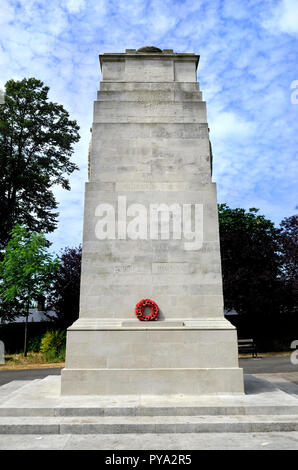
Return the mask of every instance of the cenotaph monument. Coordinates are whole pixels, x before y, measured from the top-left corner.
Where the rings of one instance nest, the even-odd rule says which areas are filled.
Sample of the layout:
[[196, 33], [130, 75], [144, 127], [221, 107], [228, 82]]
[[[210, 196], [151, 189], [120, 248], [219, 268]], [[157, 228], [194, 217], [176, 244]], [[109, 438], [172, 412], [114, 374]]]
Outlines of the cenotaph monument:
[[85, 191], [83, 246], [79, 319], [67, 330], [66, 366], [62, 371], [61, 394], [66, 395], [176, 395], [243, 394], [243, 372], [238, 365], [237, 334], [235, 329], [224, 317], [216, 187], [212, 179], [212, 157], [206, 111], [196, 74], [199, 56], [191, 53], [177, 53], [152, 47], [127, 49], [125, 53], [107, 53], [100, 55], [102, 79], [95, 103], [89, 157], [89, 177]]

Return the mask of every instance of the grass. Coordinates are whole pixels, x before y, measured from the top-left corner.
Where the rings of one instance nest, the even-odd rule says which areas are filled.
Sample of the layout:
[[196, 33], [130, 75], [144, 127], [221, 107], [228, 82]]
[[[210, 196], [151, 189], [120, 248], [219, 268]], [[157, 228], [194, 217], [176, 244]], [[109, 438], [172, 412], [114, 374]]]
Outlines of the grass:
[[58, 361], [50, 360], [52, 361], [47, 360], [46, 356], [42, 353], [38, 352], [39, 353], [33, 352], [29, 352], [25, 358], [23, 353], [13, 354], [5, 354], [5, 364], [0, 365], [0, 370], [32, 369], [45, 368], [60, 367], [64, 367], [65, 363], [57, 360]]
[[[293, 351], [283, 351], [281, 352], [258, 352], [258, 357], [262, 358], [263, 357], [283, 357], [290, 356], [292, 352]], [[250, 353], [242, 353], [237, 356], [240, 358], [247, 358], [252, 357], [252, 354]]]

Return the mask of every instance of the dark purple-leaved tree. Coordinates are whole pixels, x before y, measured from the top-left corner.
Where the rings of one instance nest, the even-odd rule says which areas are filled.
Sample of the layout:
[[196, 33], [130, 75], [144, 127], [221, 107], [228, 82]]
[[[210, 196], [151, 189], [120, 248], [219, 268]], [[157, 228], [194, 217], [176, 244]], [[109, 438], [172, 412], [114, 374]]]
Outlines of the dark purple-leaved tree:
[[283, 219], [280, 225], [280, 235], [279, 235], [281, 247], [281, 254], [282, 270], [284, 278], [288, 280], [297, 281], [298, 275], [298, 215], [294, 215]]
[[60, 267], [55, 277], [50, 294], [47, 300], [47, 306], [54, 309], [56, 313], [56, 317], [51, 317], [58, 327], [63, 328], [67, 328], [78, 318], [79, 314], [80, 277], [81, 273], [81, 264], [82, 248], [81, 246], [72, 248], [67, 247], [58, 255], [60, 262]]
[[298, 322], [297, 313], [298, 297], [298, 215], [294, 215], [283, 219], [280, 225], [279, 237], [280, 245], [280, 251], [281, 273], [280, 280], [282, 300], [281, 313], [284, 321], [290, 322], [293, 332], [298, 330]]

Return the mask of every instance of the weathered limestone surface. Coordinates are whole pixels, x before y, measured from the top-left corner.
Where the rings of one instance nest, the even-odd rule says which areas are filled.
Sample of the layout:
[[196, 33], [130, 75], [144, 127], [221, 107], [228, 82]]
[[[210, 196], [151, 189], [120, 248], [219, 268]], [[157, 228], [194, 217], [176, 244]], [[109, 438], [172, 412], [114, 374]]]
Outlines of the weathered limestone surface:
[[0, 364], [5, 364], [5, 349], [3, 341], [0, 340]]
[[[243, 370], [238, 368], [236, 329], [224, 319], [217, 208], [216, 185], [211, 180], [211, 157], [206, 108], [195, 76], [199, 57], [193, 54], [155, 53], [142, 53], [129, 51], [123, 54], [104, 54], [100, 56], [102, 79], [94, 109], [90, 155], [89, 180], [86, 184], [80, 310], [80, 318], [68, 330], [66, 367], [62, 372], [62, 394], [100, 394], [137, 393], [147, 394], [194, 393], [243, 393]], [[200, 204], [202, 208], [202, 245], [200, 249], [189, 251], [185, 249], [185, 239], [175, 239], [175, 231], [170, 223], [170, 239], [163, 239], [162, 230], [158, 239], [133, 239], [117, 237], [118, 225], [115, 239], [98, 240], [96, 230], [98, 205], [104, 203], [113, 205], [117, 214], [119, 196], [126, 196], [126, 206], [141, 204], [150, 212], [151, 204]], [[139, 322], [134, 315], [134, 307], [141, 298], [150, 298], [158, 304], [161, 313], [157, 322]]]

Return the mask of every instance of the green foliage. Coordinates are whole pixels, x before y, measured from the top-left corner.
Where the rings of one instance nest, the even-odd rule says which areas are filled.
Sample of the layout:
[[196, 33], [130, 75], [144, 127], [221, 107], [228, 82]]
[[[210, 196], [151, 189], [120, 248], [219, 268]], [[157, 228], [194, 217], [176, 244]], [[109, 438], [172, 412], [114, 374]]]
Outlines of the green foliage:
[[76, 122], [69, 119], [69, 114], [61, 105], [48, 101], [48, 94], [49, 88], [40, 81], [34, 78], [29, 78], [18, 81], [10, 80], [6, 83], [5, 102], [0, 108], [0, 228], [0, 249], [7, 244], [12, 227], [17, 223], [24, 224], [32, 231], [52, 232], [56, 227], [57, 212], [53, 212], [58, 206], [51, 188], [55, 185], [59, 185], [68, 190], [70, 189], [69, 182], [66, 176], [79, 168], [69, 160], [73, 152], [73, 144], [79, 140], [79, 127]]
[[[14, 316], [27, 314], [32, 301], [36, 300], [48, 290], [55, 274], [59, 267], [59, 260], [52, 257], [47, 251], [47, 241], [44, 235], [28, 231], [25, 227], [16, 224], [11, 233], [11, 238], [5, 250], [3, 261], [0, 262], [0, 294], [2, 301], [0, 305], [0, 316], [4, 319], [12, 320]], [[15, 302], [18, 307], [10, 315], [7, 305]]]
[[58, 358], [56, 351], [54, 350], [50, 350], [43, 354], [43, 356], [45, 361], [51, 363], [63, 361], [65, 359], [60, 359], [60, 354]]
[[224, 293], [225, 301], [225, 307], [229, 309], [235, 308], [240, 313], [261, 314], [274, 308], [275, 289], [280, 270], [280, 261], [278, 253], [279, 246], [278, 239], [278, 231], [272, 222], [263, 216], [258, 214], [258, 209], [252, 208], [247, 211], [240, 208], [232, 209], [225, 204], [219, 204], [219, 221]]
[[50, 330], [45, 333], [41, 340], [40, 346], [40, 350], [45, 356], [46, 360], [55, 362], [56, 361], [63, 361], [65, 358], [66, 333], [66, 331], [62, 330]]
[[[33, 300], [38, 300], [50, 287], [55, 273], [59, 267], [59, 260], [52, 257], [47, 251], [47, 247], [48, 243], [43, 234], [29, 232], [24, 226], [16, 225], [11, 232], [11, 238], [5, 250], [3, 261], [0, 262], [0, 296], [1, 300], [0, 307], [0, 319], [7, 321], [11, 321], [17, 316], [26, 316], [24, 343], [24, 356], [27, 356], [27, 335], [29, 308]], [[11, 305], [14, 309], [10, 310]]]
[[40, 350], [41, 340], [41, 336], [37, 336], [31, 339], [30, 340], [28, 346], [28, 351], [35, 352], [39, 352]]
[[293, 298], [294, 287], [287, 278], [293, 271], [295, 245], [297, 254], [297, 219], [289, 218], [281, 224], [282, 230], [276, 228], [272, 222], [263, 216], [258, 214], [258, 209], [252, 208], [247, 211], [241, 208], [232, 209], [225, 204], [219, 204], [219, 221], [224, 300], [226, 310], [234, 309], [240, 314], [237, 320], [245, 332], [245, 336], [252, 336], [263, 341], [269, 338], [281, 338], [293, 333], [298, 320], [294, 320], [295, 309]]

